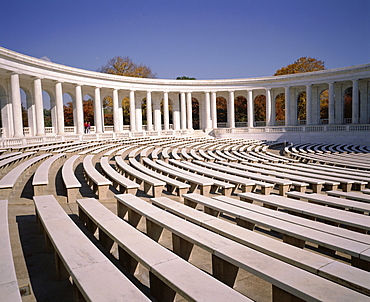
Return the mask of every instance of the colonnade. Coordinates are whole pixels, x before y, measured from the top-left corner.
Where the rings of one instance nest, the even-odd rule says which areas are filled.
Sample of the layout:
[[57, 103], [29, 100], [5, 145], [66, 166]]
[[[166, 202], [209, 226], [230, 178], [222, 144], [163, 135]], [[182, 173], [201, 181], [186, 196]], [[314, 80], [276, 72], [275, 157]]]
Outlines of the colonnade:
[[27, 91], [28, 119], [32, 135], [37, 136], [46, 136], [44, 122], [43, 91], [47, 91], [50, 97], [53, 134], [60, 135], [65, 133], [63, 94], [67, 93], [72, 97], [75, 134], [83, 134], [84, 128], [83, 96], [87, 94], [93, 99], [95, 133], [104, 133], [104, 125], [102, 101], [105, 96], [111, 96], [113, 105], [113, 133], [124, 132], [123, 121], [122, 98], [129, 97], [130, 132], [144, 131], [141, 103], [145, 98], [146, 106], [146, 131], [168, 131], [170, 127], [170, 119], [169, 104], [172, 103], [172, 112], [173, 130], [193, 130], [193, 97], [199, 102], [200, 129], [207, 131], [217, 128], [217, 97], [223, 97], [227, 102], [227, 128], [236, 128], [235, 111], [235, 98], [241, 96], [247, 100], [247, 127], [251, 128], [255, 127], [254, 112], [254, 99], [259, 95], [264, 95], [266, 100], [266, 127], [276, 126], [276, 97], [283, 93], [285, 98], [285, 126], [297, 126], [297, 98], [300, 93], [306, 92], [306, 125], [318, 125], [320, 121], [320, 93], [328, 89], [328, 124], [343, 124], [344, 91], [352, 87], [352, 124], [368, 124], [370, 115], [370, 64], [325, 71], [285, 76], [230, 80], [180, 80], [141, 79], [115, 76], [92, 72], [43, 61], [0, 48], [0, 92], [2, 131], [2, 137], [22, 137], [24, 134], [22, 121], [21, 88]]

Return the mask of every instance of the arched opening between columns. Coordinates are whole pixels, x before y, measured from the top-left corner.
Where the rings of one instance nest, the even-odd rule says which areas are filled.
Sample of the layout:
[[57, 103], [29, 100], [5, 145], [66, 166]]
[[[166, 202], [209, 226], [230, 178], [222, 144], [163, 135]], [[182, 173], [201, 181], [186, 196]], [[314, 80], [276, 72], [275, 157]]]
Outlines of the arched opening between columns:
[[343, 98], [343, 115], [344, 121], [343, 119], [344, 124], [353, 123], [357, 124], [360, 120], [360, 113], [361, 115], [360, 106], [360, 102], [361, 98], [360, 95], [360, 91], [358, 91], [358, 103], [357, 108], [358, 116], [359, 120], [355, 121], [352, 120], [353, 114], [353, 98], [352, 100], [353, 94], [353, 87], [349, 87], [344, 91]]
[[303, 91], [299, 93], [297, 97], [297, 115], [298, 125], [302, 125], [306, 124], [306, 93], [307, 92]]
[[71, 94], [66, 92], [62, 94], [63, 100], [63, 104], [64, 118], [65, 128], [65, 132], [74, 132], [74, 114], [75, 116], [74, 109], [74, 101], [73, 103], [74, 96]]
[[[42, 92], [43, 105], [44, 121], [44, 125], [48, 130], [52, 130], [47, 128], [49, 128], [53, 127], [53, 120], [51, 110], [52, 112], [52, 104], [53, 102], [53, 107], [55, 107], [54, 100], [54, 96], [50, 91], [44, 90]], [[52, 131], [45, 131], [45, 133], [49, 133]], [[54, 124], [55, 122], [55, 117], [54, 119]]]
[[227, 102], [225, 98], [223, 97], [217, 97], [216, 100], [217, 121], [217, 127], [219, 128], [223, 128], [227, 127]]
[[281, 93], [277, 95], [275, 99], [275, 108], [276, 114], [275, 118], [276, 122], [276, 125], [285, 125], [285, 93]]
[[[34, 107], [32, 103], [32, 97], [30, 91], [25, 88], [20, 87], [20, 91], [21, 99], [22, 119], [22, 123], [24, 134], [25, 135], [33, 135], [35, 134], [31, 132], [34, 130], [30, 128], [31, 123], [35, 120], [35, 116]], [[16, 122], [18, 121], [13, 121]]]
[[82, 106], [83, 104], [83, 111], [84, 129], [85, 127], [84, 132], [87, 133], [94, 132], [95, 128], [94, 130], [95, 125], [94, 118], [95, 113], [94, 112], [94, 100], [92, 96], [88, 94], [87, 94], [83, 96]]
[[121, 101], [122, 106], [122, 110], [124, 130], [129, 130], [130, 120], [130, 100], [128, 96], [125, 96]]
[[320, 104], [320, 124], [328, 124], [329, 112], [329, 91], [330, 90], [326, 89], [322, 91], [319, 96]]
[[254, 100], [254, 116], [255, 126], [266, 126], [266, 96], [261, 94], [259, 95], [257, 95]]
[[103, 97], [102, 102], [102, 114], [103, 120], [102, 118], [103, 126], [103, 130], [105, 126], [113, 126], [113, 100], [111, 96], [107, 95]]
[[243, 96], [237, 96], [235, 99], [234, 103], [235, 113], [235, 119], [236, 127], [247, 127], [248, 116], [247, 113], [247, 99]]
[[196, 98], [192, 97], [192, 121], [193, 129], [195, 130], [199, 130], [200, 128], [200, 121], [199, 106], [199, 102]]

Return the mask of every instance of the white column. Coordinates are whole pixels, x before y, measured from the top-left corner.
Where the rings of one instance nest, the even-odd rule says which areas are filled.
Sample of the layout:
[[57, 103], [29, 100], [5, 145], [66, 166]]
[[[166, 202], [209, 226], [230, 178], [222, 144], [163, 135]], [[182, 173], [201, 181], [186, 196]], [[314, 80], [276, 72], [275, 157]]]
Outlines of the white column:
[[351, 82], [353, 82], [352, 93], [352, 124], [358, 124], [359, 122], [359, 95], [358, 79], [356, 79]]
[[227, 112], [228, 118], [227, 117], [228, 123], [228, 127], [231, 128], [235, 128], [235, 113], [234, 102], [235, 97], [234, 96], [234, 91], [229, 91], [229, 96]]
[[151, 91], [147, 91], [146, 102], [146, 106], [147, 114], [146, 112], [147, 124], [147, 131], [152, 131], [153, 129], [152, 106], [152, 102]]
[[212, 92], [211, 95], [211, 113], [212, 125], [211, 127], [215, 129], [217, 128], [217, 104], [216, 100], [217, 98], [217, 94], [216, 92]]
[[136, 131], [136, 127], [135, 112], [135, 91], [131, 90], [130, 93], [130, 131]]
[[267, 88], [269, 89], [266, 89], [266, 126], [271, 126], [272, 120], [272, 107], [271, 92], [271, 88]]
[[329, 124], [333, 124], [336, 122], [334, 121], [335, 115], [335, 108], [334, 101], [335, 103], [334, 92], [334, 84], [333, 82], [328, 84], [329, 86], [329, 120]]
[[311, 125], [312, 123], [312, 113], [313, 109], [312, 102], [312, 86], [313, 85], [310, 84], [306, 85], [306, 125]]
[[252, 90], [248, 90], [247, 93], [247, 108], [248, 122], [248, 126], [249, 128], [253, 128], [254, 126], [254, 107], [253, 92]]
[[45, 135], [44, 122], [43, 102], [42, 95], [42, 89], [41, 80], [42, 79], [38, 78], [34, 80], [34, 100], [35, 104], [36, 122], [36, 132], [35, 132], [37, 136], [41, 136]]
[[14, 133], [14, 137], [22, 137], [23, 135], [23, 123], [22, 118], [21, 99], [20, 92], [19, 75], [14, 73], [12, 74], [11, 75], [11, 93], [12, 105], [13, 117]]
[[187, 129], [191, 130], [193, 129], [192, 112], [192, 96], [191, 92], [187, 92], [187, 125]]
[[56, 130], [58, 135], [63, 135], [64, 133], [64, 116], [63, 99], [62, 84], [63, 83], [59, 82], [55, 84], [56, 102], [56, 112], [57, 126], [57, 130]]
[[164, 92], [163, 99], [163, 116], [164, 130], [169, 130], [169, 111], [168, 92]]
[[118, 109], [119, 125], [119, 132], [123, 132], [123, 115], [122, 100], [122, 96], [119, 90], [118, 92]]
[[179, 94], [177, 93], [171, 93], [169, 96], [169, 97], [172, 102], [172, 112], [173, 126], [173, 130], [180, 130], [180, 119], [179, 100]]
[[285, 87], [285, 125], [287, 126], [291, 125], [290, 110], [290, 87]]
[[270, 124], [271, 126], [275, 126], [276, 124], [276, 96], [272, 91], [271, 93], [271, 119]]
[[156, 94], [155, 93], [155, 98], [153, 101], [154, 119], [154, 130], [157, 131], [161, 131], [161, 117], [160, 104], [161, 98]]
[[188, 127], [186, 127], [187, 123], [187, 119], [186, 108], [187, 108], [186, 103], [186, 96], [184, 92], [183, 91], [180, 95], [180, 102], [181, 120], [181, 129], [184, 130]]
[[120, 132], [120, 126], [119, 128], [120, 123], [119, 116], [119, 105], [118, 107], [119, 100], [118, 95], [118, 91], [119, 90], [115, 89], [113, 91], [113, 126], [114, 124], [113, 131], [116, 133]]
[[101, 92], [99, 87], [96, 87], [94, 93], [94, 116], [95, 132], [97, 133], [101, 133], [103, 132], [102, 119], [102, 113], [101, 115], [102, 110], [101, 97]]
[[210, 129], [212, 127], [211, 124], [211, 118], [210, 120], [211, 114], [210, 97], [210, 92], [205, 92], [205, 101], [204, 105], [205, 115], [205, 127], [206, 129]]
[[79, 85], [77, 85], [75, 89], [76, 95], [76, 122], [75, 129], [77, 130], [77, 134], [83, 134], [84, 132], [84, 116], [83, 111], [82, 92], [82, 87]]
[[138, 96], [139, 97], [135, 98], [135, 112], [136, 130], [138, 131], [142, 131], [142, 101], [141, 103], [142, 98]]

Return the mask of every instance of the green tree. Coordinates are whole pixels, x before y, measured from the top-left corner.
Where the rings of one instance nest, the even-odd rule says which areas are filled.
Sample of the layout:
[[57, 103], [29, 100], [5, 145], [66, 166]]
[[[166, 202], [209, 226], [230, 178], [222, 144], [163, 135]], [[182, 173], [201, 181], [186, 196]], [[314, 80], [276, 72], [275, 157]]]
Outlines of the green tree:
[[196, 78], [192, 78], [185, 76], [181, 76], [183, 77], [177, 77], [176, 80], [196, 80]]
[[44, 126], [47, 127], [52, 127], [51, 111], [52, 110], [44, 109]]
[[312, 57], [301, 57], [292, 64], [290, 64], [285, 67], [283, 67], [275, 72], [274, 76], [285, 75], [290, 74], [294, 74], [308, 72], [323, 70], [325, 69], [324, 62]]

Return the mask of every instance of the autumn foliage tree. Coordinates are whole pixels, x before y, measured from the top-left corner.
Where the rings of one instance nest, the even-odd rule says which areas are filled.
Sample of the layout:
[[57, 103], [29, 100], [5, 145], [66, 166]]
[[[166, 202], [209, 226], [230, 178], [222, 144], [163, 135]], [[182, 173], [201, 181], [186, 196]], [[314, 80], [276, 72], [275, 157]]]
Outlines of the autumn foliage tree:
[[[275, 72], [274, 76], [302, 73], [323, 70], [325, 69], [324, 62], [315, 58], [309, 57], [301, 57], [293, 63], [281, 68]], [[302, 120], [306, 119], [306, 91], [299, 94], [297, 101], [297, 119]], [[284, 114], [284, 108], [283, 103], [286, 97], [281, 93], [276, 99], [276, 104], [280, 104], [276, 106], [276, 119], [281, 121]]]
[[[97, 71], [99, 72], [116, 75], [132, 77], [147, 78], [156, 78], [156, 73], [153, 72], [150, 67], [143, 64], [138, 64], [134, 63], [132, 59], [126, 56], [127, 57], [116, 56], [111, 59], [104, 65], [100, 67]], [[113, 125], [113, 99], [109, 96], [103, 99], [104, 123], [107, 125]], [[122, 101], [123, 119], [123, 124], [129, 124], [130, 118], [129, 102], [129, 98], [125, 97]]]
[[146, 78], [156, 78], [156, 74], [152, 72], [151, 68], [143, 64], [137, 64], [133, 62], [131, 58], [127, 57], [116, 56], [108, 61], [105, 65], [101, 66], [98, 70], [98, 72], [106, 73], [116, 75], [133, 77]]
[[308, 72], [323, 70], [325, 69], [324, 64], [324, 62], [315, 58], [309, 57], [301, 57], [293, 63], [288, 65], [285, 67], [283, 67], [275, 72], [274, 76], [293, 74]]

